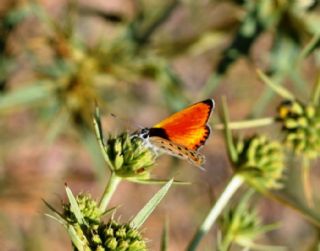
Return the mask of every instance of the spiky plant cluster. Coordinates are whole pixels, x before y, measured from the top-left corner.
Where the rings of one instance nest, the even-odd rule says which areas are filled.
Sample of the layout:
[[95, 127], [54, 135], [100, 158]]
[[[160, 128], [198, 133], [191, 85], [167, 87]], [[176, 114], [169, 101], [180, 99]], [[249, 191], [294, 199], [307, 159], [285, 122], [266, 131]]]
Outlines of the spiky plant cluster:
[[[146, 243], [139, 231], [135, 228], [128, 224], [120, 224], [114, 220], [110, 220], [107, 224], [101, 222], [96, 229], [89, 228], [84, 225], [75, 224], [74, 227], [77, 237], [82, 241], [83, 245], [85, 251], [146, 251], [147, 249]], [[75, 250], [78, 251], [78, 247], [74, 247]]]
[[110, 137], [107, 141], [105, 147], [107, 158], [108, 163], [111, 169], [117, 176], [124, 177], [136, 177], [138, 176], [143, 177], [148, 176], [150, 169], [153, 165], [156, 157], [156, 155], [153, 151], [148, 148], [144, 146], [144, 142], [139, 137], [133, 136], [127, 133], [123, 133], [116, 137]]
[[[75, 197], [75, 202], [76, 208], [72, 208], [72, 203], [67, 203], [63, 204], [63, 211], [62, 216], [67, 225], [69, 230], [72, 229], [69, 233], [72, 237], [75, 250], [79, 250], [79, 246], [81, 246], [82, 250], [89, 251], [143, 251], [147, 250], [146, 244], [137, 228], [134, 227], [129, 224], [121, 224], [112, 219], [108, 223], [104, 223], [101, 219], [102, 214], [95, 201], [89, 195], [80, 194]], [[75, 212], [79, 212], [77, 216]]]
[[296, 153], [300, 155], [304, 155], [310, 159], [316, 158], [320, 152], [320, 116], [319, 109], [313, 104], [309, 104], [305, 105], [298, 101], [287, 100], [282, 102], [278, 108], [278, 121], [280, 121], [282, 125], [282, 130], [284, 133], [284, 143]]
[[261, 227], [261, 220], [258, 215], [256, 210], [249, 210], [247, 207], [244, 211], [243, 208], [240, 212], [240, 208], [230, 209], [225, 211], [222, 215], [220, 222], [220, 230], [222, 235], [226, 242], [236, 242], [240, 244], [242, 243], [244, 244], [250, 242], [261, 232], [258, 231]]
[[95, 250], [104, 251], [143, 251], [147, 250], [146, 244], [138, 230], [129, 224], [120, 224], [113, 220], [110, 220], [107, 224], [103, 225], [99, 228], [97, 233], [96, 240], [97, 246]]
[[[75, 197], [77, 203], [80, 210], [80, 212], [83, 216], [84, 220], [90, 225], [94, 226], [98, 226], [100, 222], [100, 218], [102, 214], [102, 213], [98, 206], [96, 201], [91, 198], [90, 194], [85, 194], [81, 193]], [[77, 219], [71, 208], [71, 204], [69, 202], [67, 203], [63, 203], [63, 206], [62, 204], [64, 218], [70, 223], [76, 223]]]
[[258, 237], [268, 231], [273, 230], [276, 226], [275, 224], [269, 225], [263, 225], [262, 221], [258, 214], [257, 210], [253, 208], [250, 208], [249, 198], [251, 197], [252, 193], [248, 192], [236, 206], [227, 209], [223, 213], [220, 219], [220, 225], [221, 237], [219, 245], [219, 251], [225, 251], [229, 249], [233, 242], [244, 247], [257, 246], [253, 243]]
[[248, 182], [257, 188], [262, 189], [276, 189], [281, 187], [281, 180], [283, 175], [284, 167], [284, 156], [281, 145], [278, 141], [270, 141], [264, 136], [257, 135], [246, 139], [238, 141], [236, 147], [238, 155], [238, 159], [235, 164], [236, 172], [240, 173], [246, 180]]

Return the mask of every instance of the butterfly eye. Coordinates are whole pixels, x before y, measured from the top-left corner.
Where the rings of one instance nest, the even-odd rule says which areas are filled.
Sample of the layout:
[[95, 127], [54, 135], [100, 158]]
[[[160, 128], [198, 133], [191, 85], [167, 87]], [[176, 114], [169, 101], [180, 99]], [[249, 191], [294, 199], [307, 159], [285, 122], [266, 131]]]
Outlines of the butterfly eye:
[[149, 129], [147, 128], [143, 128], [141, 131], [139, 136], [143, 139], [147, 139], [149, 136]]

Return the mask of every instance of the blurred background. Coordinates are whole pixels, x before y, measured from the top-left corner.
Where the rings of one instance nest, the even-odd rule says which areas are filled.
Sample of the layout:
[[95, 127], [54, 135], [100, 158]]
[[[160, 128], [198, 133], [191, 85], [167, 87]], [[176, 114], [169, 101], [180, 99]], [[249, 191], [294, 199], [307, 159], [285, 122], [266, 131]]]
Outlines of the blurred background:
[[[134, 131], [141, 126], [151, 126], [172, 113], [188, 105], [207, 98], [212, 98], [217, 102], [210, 123], [213, 128], [220, 123], [219, 115], [221, 96], [226, 95], [232, 121], [273, 116], [281, 99], [259, 80], [255, 69], [262, 69], [276, 82], [285, 86], [303, 100], [307, 100], [319, 74], [320, 56], [318, 48], [320, 35], [320, 7], [317, 0], [262, 0], [258, 1], [170, 0], [161, 1], [151, 0], [95, 0], [91, 1], [75, 0], [1, 0], [0, 6], [0, 249], [5, 251], [72, 250], [71, 244], [63, 227], [45, 216], [48, 211], [42, 199], [58, 207], [65, 198], [64, 183], [68, 184], [74, 192], [88, 191], [96, 198], [100, 198], [109, 174], [100, 152], [92, 125], [92, 116], [95, 100], [100, 106], [105, 135]], [[143, 232], [148, 241], [150, 250], [159, 250], [161, 233], [165, 219], [169, 219], [170, 242], [169, 250], [183, 250], [212, 204], [228, 182], [232, 172], [227, 156], [222, 130], [215, 129], [202, 151], [207, 159], [204, 172], [170, 156], [160, 156], [152, 177], [167, 179], [171, 177], [193, 183], [189, 186], [174, 186], [164, 200], [144, 225]], [[260, 240], [264, 244], [288, 246], [288, 250], [312, 250], [320, 235], [319, 230], [296, 211], [276, 201], [261, 197], [255, 203], [265, 223], [280, 222], [280, 227]], [[124, 222], [130, 220], [160, 187], [155, 185], [145, 185], [123, 182], [112, 199], [111, 206], [121, 205], [115, 214]], [[289, 172], [283, 194], [287, 198], [305, 208], [299, 176], [299, 161], [293, 158], [288, 165]], [[311, 211], [319, 216], [319, 186], [320, 176], [319, 161], [314, 160], [310, 184], [315, 191], [315, 208]], [[239, 136], [262, 132], [277, 138], [278, 126], [272, 126], [236, 131]], [[218, 230], [213, 229], [201, 244], [199, 250], [214, 250]]]

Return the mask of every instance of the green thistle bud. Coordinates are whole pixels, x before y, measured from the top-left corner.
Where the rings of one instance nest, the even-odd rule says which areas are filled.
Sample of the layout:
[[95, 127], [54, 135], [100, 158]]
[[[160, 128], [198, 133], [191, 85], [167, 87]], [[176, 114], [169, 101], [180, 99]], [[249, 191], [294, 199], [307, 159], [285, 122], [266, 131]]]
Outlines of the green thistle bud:
[[319, 155], [320, 149], [320, 116], [319, 112], [316, 107], [312, 104], [305, 105], [297, 101], [283, 101], [278, 108], [278, 119], [282, 124], [282, 130], [284, 133], [284, 143], [290, 148], [297, 154], [304, 155], [310, 159], [315, 158]]
[[257, 212], [254, 210], [242, 212], [238, 212], [236, 207], [236, 209], [230, 209], [225, 212], [222, 217], [221, 222], [221, 233], [224, 239], [224, 243], [228, 243], [236, 242], [241, 245], [241, 243], [250, 243], [258, 233], [256, 230], [260, 229], [261, 222], [257, 215]]
[[248, 192], [236, 206], [225, 210], [220, 220], [221, 239], [219, 245], [219, 251], [229, 250], [230, 247], [234, 242], [244, 247], [254, 246], [254, 240], [258, 238], [262, 234], [269, 231], [274, 229], [277, 225], [263, 225], [261, 220], [256, 210], [249, 207], [249, 200], [252, 194], [251, 192]]
[[127, 133], [124, 133], [115, 138], [111, 137], [107, 140], [106, 145], [106, 153], [108, 157], [111, 170], [116, 173], [117, 176], [124, 177], [131, 177], [140, 176], [144, 177], [148, 175], [150, 169], [153, 165], [156, 157], [156, 155], [153, 151], [148, 148], [144, 146], [143, 140], [138, 137], [134, 137]]
[[104, 235], [107, 236], [111, 236], [111, 238], [114, 234], [114, 229], [113, 228], [109, 228], [104, 230]]
[[96, 246], [98, 247], [94, 250], [97, 251], [105, 251], [105, 247], [104, 249], [103, 247], [99, 245], [100, 246]]
[[117, 238], [111, 237], [109, 237], [105, 242], [105, 247], [109, 250], [115, 250], [117, 247], [118, 243], [116, 239]]
[[[100, 218], [102, 214], [97, 205], [96, 201], [93, 200], [89, 194], [80, 194], [76, 196], [76, 200], [82, 215], [86, 221], [87, 222], [91, 225], [98, 225], [100, 221]], [[76, 218], [70, 208], [70, 203], [65, 203], [67, 204], [63, 204], [63, 216], [64, 214], [66, 220], [71, 223], [75, 223], [76, 222]]]
[[104, 248], [109, 251], [115, 250], [118, 251], [143, 251], [147, 250], [146, 244], [138, 230], [132, 227], [128, 224], [120, 224], [112, 220], [105, 225], [102, 225], [99, 229], [99, 234], [104, 244]]
[[92, 238], [93, 243], [98, 244], [102, 244], [102, 241], [99, 235], [95, 234], [93, 234], [91, 240]]
[[[78, 239], [80, 239], [83, 247], [85, 251], [91, 251], [95, 250], [102, 251], [146, 251], [147, 249], [146, 244], [138, 230], [129, 224], [120, 224], [112, 220], [106, 224], [101, 221], [96, 228], [92, 228], [92, 225], [88, 226], [76, 223], [72, 223], [72, 227], [75, 229], [75, 233]], [[77, 250], [77, 248], [74, 249]]]
[[128, 249], [130, 245], [129, 244], [127, 241], [123, 240], [119, 242], [118, 249], [122, 251], [123, 250], [124, 251]]
[[284, 157], [280, 143], [273, 141], [269, 141], [266, 137], [262, 136], [254, 136], [247, 139], [239, 141], [236, 146], [238, 154], [238, 160], [234, 165], [237, 172], [242, 174], [246, 180], [257, 188], [262, 189], [275, 189], [281, 187], [280, 183], [281, 181], [284, 168], [283, 161]]
[[115, 236], [122, 238], [126, 236], [126, 229], [123, 225], [123, 227], [120, 227], [115, 234]]

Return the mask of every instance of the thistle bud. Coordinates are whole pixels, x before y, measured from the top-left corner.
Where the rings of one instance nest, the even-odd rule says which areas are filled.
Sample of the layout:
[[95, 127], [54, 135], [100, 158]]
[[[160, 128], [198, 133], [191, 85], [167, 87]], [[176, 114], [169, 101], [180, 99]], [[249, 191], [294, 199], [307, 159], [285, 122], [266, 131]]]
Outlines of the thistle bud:
[[304, 155], [310, 159], [316, 158], [319, 154], [320, 150], [320, 116], [319, 112], [316, 107], [312, 104], [305, 105], [297, 101], [283, 101], [278, 108], [278, 119], [282, 124], [282, 130], [284, 134], [284, 143], [290, 148], [298, 155]]
[[238, 161], [234, 164], [236, 171], [242, 175], [247, 181], [247, 182], [260, 189], [275, 189], [281, 187], [281, 181], [284, 168], [284, 164], [283, 163], [284, 157], [280, 143], [276, 141], [270, 141], [264, 136], [254, 136], [247, 139], [238, 142], [236, 147], [238, 154]]
[[[220, 220], [221, 239], [219, 243], [219, 250], [223, 251], [225, 250], [229, 250], [232, 244], [236, 243], [241, 246], [246, 247], [253, 246], [257, 245], [253, 242], [261, 235], [277, 227], [275, 224], [271, 225], [263, 225], [263, 224], [256, 210], [250, 207], [250, 202], [249, 200], [252, 195], [251, 191], [247, 193], [237, 205], [224, 211]], [[272, 250], [272, 247], [269, 248]]]
[[132, 177], [141, 176], [143, 177], [148, 175], [150, 169], [153, 165], [156, 157], [156, 154], [150, 149], [144, 146], [143, 140], [138, 137], [134, 137], [127, 133], [124, 133], [114, 138], [115, 137], [111, 137], [107, 140], [106, 145], [106, 153], [108, 157], [111, 170], [118, 176], [123, 177]]
[[237, 208], [233, 209], [228, 209], [222, 216], [220, 222], [221, 228], [221, 233], [223, 237], [223, 241], [224, 245], [234, 242], [241, 244], [251, 243], [260, 233], [259, 229], [261, 229], [261, 221], [257, 214], [258, 213], [254, 210], [249, 211], [248, 209], [245, 211], [241, 211]]
[[63, 205], [64, 210], [63, 214], [65, 219], [73, 228], [75, 230], [73, 234], [76, 238], [80, 240], [85, 251], [147, 251], [146, 244], [138, 230], [129, 224], [120, 224], [113, 220], [111, 220], [106, 224], [100, 220], [101, 214], [94, 201], [88, 196], [82, 194], [75, 197], [82, 215], [88, 224], [80, 224], [76, 220], [75, 216], [70, 209], [70, 203]]
[[114, 221], [115, 220], [110, 220], [107, 224], [100, 222], [98, 228], [89, 228], [84, 225], [80, 226], [77, 222], [72, 226], [76, 231], [77, 238], [81, 240], [85, 251], [146, 251], [147, 249], [146, 244], [138, 230], [129, 224], [120, 224]]
[[105, 250], [112, 251], [114, 250], [117, 251], [145, 251], [147, 250], [146, 244], [138, 230], [128, 224], [120, 224], [112, 220], [106, 224], [101, 226], [98, 231], [101, 239], [104, 245]]
[[[76, 196], [76, 201], [79, 207], [80, 211], [83, 216], [84, 219], [91, 225], [98, 225], [100, 221], [100, 218], [102, 214], [97, 205], [96, 201], [93, 200], [90, 195], [86, 194], [80, 194]], [[70, 207], [70, 203], [65, 203], [67, 204], [63, 204], [63, 214], [66, 220], [70, 223], [77, 223], [76, 218]]]

